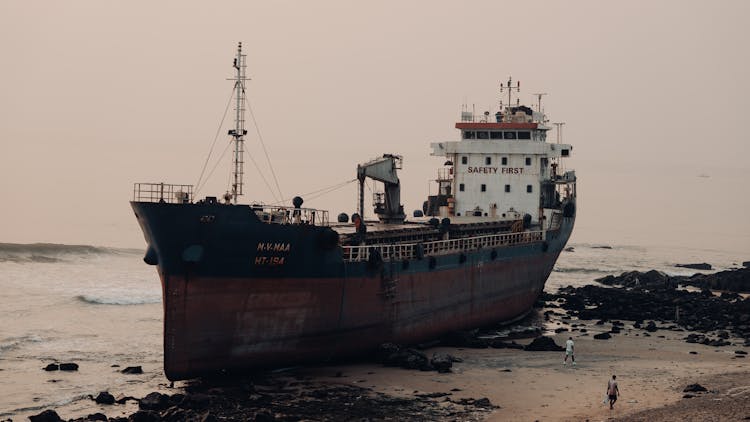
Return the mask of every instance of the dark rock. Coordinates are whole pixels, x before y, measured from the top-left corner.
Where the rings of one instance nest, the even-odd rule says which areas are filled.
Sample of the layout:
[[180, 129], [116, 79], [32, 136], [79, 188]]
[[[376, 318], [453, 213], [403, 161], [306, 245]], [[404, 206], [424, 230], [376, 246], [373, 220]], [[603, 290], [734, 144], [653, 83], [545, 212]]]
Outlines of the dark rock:
[[201, 393], [192, 393], [194, 394], [189, 394], [182, 400], [181, 407], [196, 410], [202, 410], [208, 408], [211, 404], [211, 396]]
[[492, 405], [489, 399], [487, 398], [483, 398], [476, 400], [474, 403], [475, 406], [482, 407], [492, 407]]
[[452, 367], [453, 361], [449, 355], [445, 354], [441, 354], [435, 353], [430, 361], [431, 365], [440, 373], [446, 373], [450, 372]]
[[188, 413], [187, 411], [176, 406], [173, 406], [160, 413], [160, 416], [163, 421], [172, 422], [180, 422], [188, 420]]
[[612, 337], [610, 334], [605, 332], [606, 333], [601, 333], [594, 335], [594, 339], [601, 340], [606, 340], [611, 338]]
[[57, 413], [53, 410], [46, 410], [36, 415], [29, 416], [29, 420], [32, 422], [58, 422], [62, 420]]
[[75, 363], [61, 363], [58, 368], [62, 371], [77, 371], [79, 367], [79, 365]]
[[150, 410], [140, 410], [135, 413], [129, 416], [128, 419], [129, 422], [157, 422], [161, 419], [158, 413]]
[[743, 263], [742, 261], [742, 266], [746, 268], [750, 268], [750, 261], [744, 261]]
[[95, 413], [87, 416], [86, 419], [88, 421], [108, 421], [108, 420], [107, 416], [101, 413]]
[[699, 353], [695, 351], [690, 351], [689, 354], [697, 355]]
[[201, 415], [198, 419], [199, 422], [217, 422], [217, 418], [209, 412], [206, 412]]
[[139, 408], [143, 410], [161, 410], [167, 408], [169, 404], [169, 396], [167, 395], [156, 392], [152, 392], [147, 395], [143, 398], [139, 400]]
[[124, 404], [128, 401], [133, 401], [137, 402], [141, 401], [137, 398], [130, 396], [125, 396], [121, 398], [116, 400], [116, 403], [119, 404]]
[[701, 270], [711, 270], [712, 266], [710, 264], [706, 263], [690, 263], [688, 264], [676, 264], [675, 267], [676, 267]]
[[697, 384], [692, 384], [687, 386], [683, 391], [684, 392], [703, 392], [707, 391], [707, 389], [699, 384], [695, 383]]
[[124, 374], [142, 374], [143, 372], [142, 367], [140, 366], [130, 366], [123, 369], [120, 372]]
[[528, 345], [524, 347], [524, 351], [562, 351], [566, 349], [556, 344], [553, 338], [544, 336], [541, 336], [536, 338]]
[[56, 363], [50, 363], [44, 368], [42, 368], [46, 371], [55, 371], [59, 370], [59, 365]]
[[254, 421], [257, 422], [271, 422], [275, 421], [275, 417], [270, 412], [266, 411], [260, 411], [255, 414]]
[[683, 398], [692, 398], [695, 396], [691, 394], [686, 394], [682, 396], [684, 397]]
[[740, 355], [746, 355], [749, 354], [745, 351], [740, 350], [736, 350], [735, 353], [735, 354]]
[[656, 326], [654, 321], [649, 321], [646, 326], [645, 329], [645, 330], [649, 332], [653, 332], [657, 331], [658, 328]]
[[97, 404], [104, 404], [111, 405], [115, 403], [115, 399], [113, 395], [106, 391], [103, 391], [98, 394], [94, 400]]
[[418, 369], [424, 371], [434, 370], [435, 368], [431, 365], [430, 361], [425, 354], [415, 349], [407, 348], [403, 348], [397, 345], [390, 343], [385, 343], [380, 346], [376, 358], [379, 362], [387, 366], [398, 366], [407, 369]]
[[563, 327], [559, 327], [561, 328], [557, 328], [553, 331], [555, 331], [555, 333], [559, 333], [568, 331], [568, 329]]
[[502, 339], [497, 338], [492, 340], [490, 343], [491, 348], [504, 349], [502, 348], [516, 349], [520, 350], [524, 349], [524, 346], [516, 343], [513, 340], [509, 343], [502, 340]]

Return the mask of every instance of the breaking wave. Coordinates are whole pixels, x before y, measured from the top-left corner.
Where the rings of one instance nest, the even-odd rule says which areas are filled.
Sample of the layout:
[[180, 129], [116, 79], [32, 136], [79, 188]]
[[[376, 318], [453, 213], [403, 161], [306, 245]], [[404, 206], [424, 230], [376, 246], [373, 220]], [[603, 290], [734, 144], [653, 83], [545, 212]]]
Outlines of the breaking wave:
[[63, 262], [68, 258], [101, 255], [127, 254], [142, 253], [138, 250], [102, 247], [86, 245], [72, 245], [45, 243], [24, 244], [6, 243], [0, 243], [0, 262], [31, 263], [52, 263]]
[[26, 343], [36, 343], [44, 341], [42, 338], [36, 335], [25, 335], [27, 336], [14, 337], [10, 337], [0, 340], [0, 354], [5, 352], [16, 348]]
[[134, 305], [160, 303], [162, 298], [153, 296], [137, 297], [112, 297], [89, 295], [77, 295], [75, 299], [86, 304], [99, 305]]

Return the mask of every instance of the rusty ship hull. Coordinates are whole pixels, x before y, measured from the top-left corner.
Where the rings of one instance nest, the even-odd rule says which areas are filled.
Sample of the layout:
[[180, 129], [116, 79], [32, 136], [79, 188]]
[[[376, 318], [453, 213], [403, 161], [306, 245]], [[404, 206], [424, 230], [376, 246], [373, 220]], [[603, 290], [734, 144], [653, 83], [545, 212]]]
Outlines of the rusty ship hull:
[[487, 240], [470, 248], [440, 253], [417, 253], [401, 256], [383, 251], [378, 259], [348, 260], [331, 227], [265, 224], [246, 205], [178, 204], [131, 202], [149, 246], [145, 261], [157, 265], [163, 289], [164, 323], [164, 369], [168, 379], [177, 380], [227, 371], [324, 361], [372, 350], [383, 342], [416, 343], [430, 340], [448, 332], [517, 319], [530, 312], [573, 228], [574, 214], [560, 219], [557, 229], [540, 232], [515, 234], [517, 242]]

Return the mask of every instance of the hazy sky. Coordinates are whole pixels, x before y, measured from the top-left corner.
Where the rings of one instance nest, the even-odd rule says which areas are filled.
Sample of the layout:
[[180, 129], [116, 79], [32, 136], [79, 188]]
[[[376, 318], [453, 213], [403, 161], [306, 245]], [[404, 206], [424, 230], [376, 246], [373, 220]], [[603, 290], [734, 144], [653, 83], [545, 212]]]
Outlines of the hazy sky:
[[[457, 140], [456, 123], [462, 103], [475, 104], [477, 110], [497, 109], [499, 83], [511, 75], [522, 83], [521, 102], [532, 103], [532, 92], [547, 92], [543, 105], [552, 121], [565, 121], [564, 141], [575, 146], [567, 167], [576, 169], [579, 179], [580, 206], [574, 241], [614, 244], [654, 243], [735, 250], [750, 259], [750, 172], [747, 122], [750, 111], [750, 1], [578, 1], [472, 2], [408, 1], [121, 2], [0, 1], [0, 217], [0, 242], [52, 242], [141, 247], [144, 241], [129, 205], [133, 181], [195, 184], [231, 92], [232, 59], [239, 40], [248, 54], [249, 98], [285, 197], [307, 193], [354, 178], [356, 165], [384, 153], [403, 154], [402, 196], [406, 210], [419, 209], [442, 158], [430, 157], [429, 142]], [[304, 204], [329, 209], [332, 215], [355, 210], [356, 191], [353, 185]], [[273, 197], [248, 159], [245, 200], [273, 201]], [[219, 195], [227, 189], [230, 156], [226, 156], [202, 194]], [[246, 148], [260, 165], [266, 162], [252, 124]], [[230, 139], [220, 137], [219, 153]]]

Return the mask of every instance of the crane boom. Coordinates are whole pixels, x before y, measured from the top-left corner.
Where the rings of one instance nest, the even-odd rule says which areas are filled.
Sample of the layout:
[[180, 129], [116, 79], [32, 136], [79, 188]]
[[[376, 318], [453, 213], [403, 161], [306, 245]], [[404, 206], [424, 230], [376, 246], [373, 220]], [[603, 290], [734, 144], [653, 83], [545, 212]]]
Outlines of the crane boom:
[[402, 160], [402, 156], [390, 154], [384, 154], [383, 156], [366, 163], [357, 166], [357, 177], [359, 181], [359, 213], [363, 216], [364, 206], [364, 181], [368, 177], [384, 184], [384, 207], [376, 207], [375, 212], [382, 223], [402, 223], [405, 219], [405, 215], [403, 211], [403, 207], [400, 203], [400, 182], [397, 175], [397, 170], [401, 168]]

